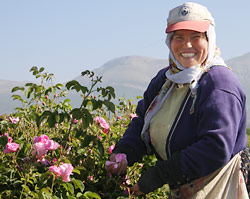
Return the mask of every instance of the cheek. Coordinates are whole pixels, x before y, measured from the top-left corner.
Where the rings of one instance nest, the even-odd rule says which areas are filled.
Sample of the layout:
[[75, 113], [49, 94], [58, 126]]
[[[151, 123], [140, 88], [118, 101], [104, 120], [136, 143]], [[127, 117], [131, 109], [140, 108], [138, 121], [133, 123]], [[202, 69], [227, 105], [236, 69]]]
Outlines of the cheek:
[[204, 58], [206, 58], [208, 54], [208, 42], [202, 42], [199, 46], [198, 48], [201, 49], [201, 56]]
[[170, 49], [174, 55], [177, 53], [177, 49], [178, 49], [176, 44], [174, 43], [176, 42], [171, 42], [170, 44], [170, 48], [172, 49]]

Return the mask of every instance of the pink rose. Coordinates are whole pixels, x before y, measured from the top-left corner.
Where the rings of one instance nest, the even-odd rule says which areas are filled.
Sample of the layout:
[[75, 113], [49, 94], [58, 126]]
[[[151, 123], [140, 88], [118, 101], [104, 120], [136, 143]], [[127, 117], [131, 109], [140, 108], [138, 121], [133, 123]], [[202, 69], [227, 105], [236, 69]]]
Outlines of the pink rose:
[[106, 133], [107, 134], [110, 128], [109, 124], [108, 124], [104, 118], [100, 117], [95, 117], [94, 120], [98, 125], [100, 125], [101, 128], [103, 128], [105, 134]]
[[73, 167], [71, 164], [67, 164], [65, 163], [59, 166], [59, 167], [55, 165], [50, 167], [49, 170], [50, 171], [54, 173], [57, 177], [62, 177], [62, 180], [65, 182], [69, 182], [70, 180], [69, 176], [72, 175]]
[[117, 119], [120, 120], [121, 120], [121, 116], [117, 116]]
[[49, 140], [50, 140], [48, 136], [44, 134], [40, 135], [38, 138], [37, 136], [35, 137], [34, 138], [33, 142], [35, 143], [40, 142], [45, 143]]
[[57, 163], [57, 159], [55, 157], [52, 161], [52, 164], [53, 166], [56, 161]]
[[111, 154], [113, 150], [115, 147], [116, 146], [112, 145], [109, 147], [109, 153]]
[[90, 176], [88, 177], [89, 181], [93, 181], [93, 176]]
[[5, 150], [4, 148], [4, 153], [5, 153], [8, 154], [6, 153], [16, 152], [19, 148], [19, 144], [15, 143], [7, 143], [6, 146]]
[[76, 120], [75, 118], [73, 121], [74, 124], [77, 124], [78, 122], [77, 118]]
[[55, 150], [61, 145], [59, 143], [55, 142], [52, 140], [48, 140], [45, 145], [46, 145], [46, 149], [49, 150]]
[[104, 133], [106, 133], [106, 135], [109, 131], [110, 127], [108, 123], [104, 123], [106, 124], [101, 124], [101, 126], [103, 129]]
[[71, 164], [62, 164], [64, 165], [60, 165], [60, 167], [59, 167], [61, 175], [59, 176], [61, 176], [63, 181], [65, 182], [69, 182], [70, 180], [69, 176], [72, 175], [73, 167]]
[[17, 118], [13, 117], [9, 117], [9, 119], [11, 122], [12, 123], [16, 124], [19, 120], [18, 116]]
[[132, 113], [131, 115], [130, 113], [130, 117], [131, 121], [134, 117], [137, 117], [137, 115]]
[[70, 145], [66, 152], [66, 154], [70, 154], [69, 153], [71, 149], [71, 146]]
[[116, 161], [115, 162], [107, 161], [106, 160], [105, 167], [109, 167], [109, 166], [113, 165], [114, 170], [115, 169], [118, 167], [118, 163], [122, 161], [122, 160], [126, 161], [127, 164], [126, 154], [119, 153], [117, 154], [116, 155]]
[[126, 156], [126, 154], [121, 153], [117, 153], [119, 154], [116, 154], [116, 162], [121, 162], [123, 160], [127, 161]]
[[55, 165], [53, 167], [52, 165], [49, 169], [49, 171], [53, 172], [58, 178], [61, 174], [61, 171], [59, 167]]
[[32, 155], [36, 155], [36, 157], [40, 160], [42, 160], [45, 156], [48, 150], [47, 149], [46, 144], [41, 142], [36, 142], [38, 143], [35, 143], [33, 147], [34, 147], [34, 150], [32, 151]]

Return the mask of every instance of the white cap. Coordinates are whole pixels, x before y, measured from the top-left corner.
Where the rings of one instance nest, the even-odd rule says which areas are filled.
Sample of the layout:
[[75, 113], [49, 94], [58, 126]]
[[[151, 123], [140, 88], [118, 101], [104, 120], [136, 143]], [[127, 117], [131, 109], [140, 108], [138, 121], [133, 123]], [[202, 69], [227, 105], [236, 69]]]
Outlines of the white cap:
[[215, 25], [214, 19], [213, 18], [211, 14], [206, 7], [203, 6], [199, 4], [190, 2], [187, 2], [182, 5], [170, 10], [168, 20], [167, 18], [168, 26], [166, 30], [166, 33], [172, 32], [176, 30], [184, 29], [189, 30], [193, 30], [199, 32], [204, 32], [208, 30], [210, 24]]

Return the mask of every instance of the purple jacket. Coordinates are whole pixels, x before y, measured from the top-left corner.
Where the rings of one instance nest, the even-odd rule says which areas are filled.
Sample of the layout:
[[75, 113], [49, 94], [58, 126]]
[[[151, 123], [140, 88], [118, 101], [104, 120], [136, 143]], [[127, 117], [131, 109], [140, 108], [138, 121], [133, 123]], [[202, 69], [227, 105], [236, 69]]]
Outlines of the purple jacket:
[[[176, 154], [178, 154], [181, 172], [190, 179], [202, 177], [218, 169], [223, 166], [236, 154], [245, 148], [247, 143], [246, 128], [246, 106], [245, 108], [246, 99], [245, 95], [238, 80], [232, 71], [225, 67], [219, 66], [213, 66], [209, 72], [204, 73], [199, 82], [199, 87], [197, 93], [197, 97], [194, 106], [194, 111], [191, 115], [190, 110], [194, 97], [189, 97], [190, 91], [187, 94], [177, 115], [178, 123], [176, 118], [166, 141], [166, 152], [169, 159]], [[126, 153], [130, 165], [137, 161], [140, 161], [143, 155], [147, 154], [146, 148], [141, 136], [141, 132], [144, 122], [144, 114], [152, 101], [161, 88], [165, 80], [165, 73], [168, 68], [164, 68], [153, 78], [144, 94], [143, 100], [139, 101], [136, 112], [138, 116], [131, 121], [122, 139], [117, 143], [115, 151]], [[164, 162], [156, 155], [160, 161]]]

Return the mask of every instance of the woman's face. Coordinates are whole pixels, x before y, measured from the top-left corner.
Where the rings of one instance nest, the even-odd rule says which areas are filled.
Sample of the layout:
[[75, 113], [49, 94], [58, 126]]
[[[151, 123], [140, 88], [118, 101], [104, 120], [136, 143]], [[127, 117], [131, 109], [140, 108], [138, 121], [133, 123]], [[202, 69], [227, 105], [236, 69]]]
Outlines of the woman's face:
[[186, 68], [199, 64], [203, 63], [206, 59], [208, 54], [208, 42], [205, 33], [195, 32], [197, 31], [185, 30], [178, 30], [176, 31], [175, 31], [173, 36], [171, 40], [171, 49], [175, 58], [182, 66]]

